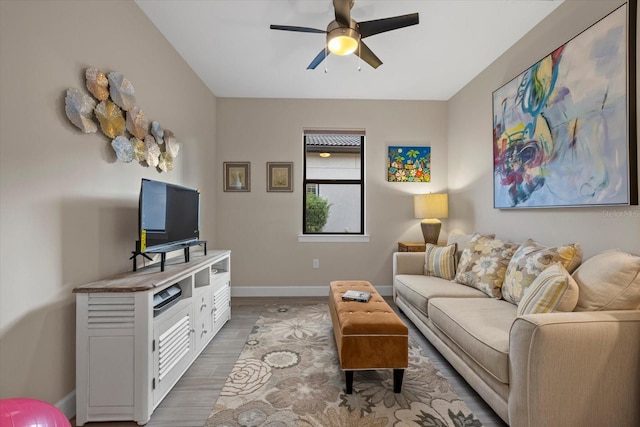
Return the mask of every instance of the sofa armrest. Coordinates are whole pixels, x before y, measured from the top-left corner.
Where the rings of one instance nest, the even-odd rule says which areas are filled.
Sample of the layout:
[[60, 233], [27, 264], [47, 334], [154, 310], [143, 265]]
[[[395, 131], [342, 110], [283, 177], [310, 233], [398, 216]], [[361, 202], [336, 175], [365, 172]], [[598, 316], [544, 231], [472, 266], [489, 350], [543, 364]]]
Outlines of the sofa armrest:
[[393, 256], [393, 276], [402, 274], [415, 275], [424, 275], [425, 253], [423, 252], [395, 252]]
[[640, 317], [640, 310], [622, 311], [555, 313], [528, 315], [517, 318], [511, 327], [509, 342], [509, 371], [510, 393], [508, 401], [509, 422], [512, 427], [605, 425], [630, 426], [640, 418]]

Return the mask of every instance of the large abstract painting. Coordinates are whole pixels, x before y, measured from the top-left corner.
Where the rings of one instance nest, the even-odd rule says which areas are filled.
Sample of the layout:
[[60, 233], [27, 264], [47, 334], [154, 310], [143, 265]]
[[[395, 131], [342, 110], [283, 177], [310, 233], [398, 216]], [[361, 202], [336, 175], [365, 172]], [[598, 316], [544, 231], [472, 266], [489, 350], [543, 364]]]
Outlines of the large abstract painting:
[[628, 56], [630, 36], [635, 40], [635, 9], [632, 20], [628, 20], [629, 7], [626, 3], [542, 59], [511, 81], [493, 93], [494, 208], [552, 207], [637, 204], [637, 181], [635, 111], [635, 47], [632, 55]]

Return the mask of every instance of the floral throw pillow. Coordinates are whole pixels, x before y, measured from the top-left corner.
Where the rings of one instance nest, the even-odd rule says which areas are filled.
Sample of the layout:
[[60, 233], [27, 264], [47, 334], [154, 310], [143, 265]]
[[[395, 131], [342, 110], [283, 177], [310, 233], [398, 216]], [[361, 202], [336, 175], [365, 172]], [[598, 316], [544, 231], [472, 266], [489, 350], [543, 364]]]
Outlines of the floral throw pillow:
[[491, 238], [491, 237], [475, 233], [467, 247], [463, 251], [459, 263], [455, 281], [462, 284], [476, 288], [493, 298], [500, 299], [502, 295], [501, 290], [508, 264], [515, 251], [518, 247], [518, 244], [508, 241]]
[[542, 246], [531, 239], [528, 239], [517, 249], [508, 265], [502, 291], [503, 299], [514, 304], [519, 304], [526, 290], [541, 272], [554, 263], [560, 262], [565, 269], [571, 274], [578, 266], [582, 260], [582, 250], [579, 244], [575, 244], [553, 247]]
[[[455, 244], [457, 245], [456, 256], [456, 262], [459, 262], [461, 255], [463, 251], [469, 243], [472, 237], [477, 233], [465, 234], [460, 231], [453, 231], [449, 233], [447, 245]], [[496, 234], [483, 234], [490, 238], [494, 238]], [[476, 234], [482, 234], [481, 232]]]

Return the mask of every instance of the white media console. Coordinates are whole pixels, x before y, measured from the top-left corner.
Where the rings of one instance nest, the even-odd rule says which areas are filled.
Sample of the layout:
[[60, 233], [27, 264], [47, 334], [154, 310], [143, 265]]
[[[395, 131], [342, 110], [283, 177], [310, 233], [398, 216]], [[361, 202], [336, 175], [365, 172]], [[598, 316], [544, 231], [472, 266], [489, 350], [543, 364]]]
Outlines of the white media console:
[[205, 347], [230, 317], [230, 250], [213, 250], [207, 254], [193, 253], [188, 263], [182, 258], [168, 259], [163, 272], [159, 265], [154, 265], [74, 288], [76, 303], [76, 425], [81, 426], [90, 421], [134, 421], [141, 425], [146, 424], [154, 410]]

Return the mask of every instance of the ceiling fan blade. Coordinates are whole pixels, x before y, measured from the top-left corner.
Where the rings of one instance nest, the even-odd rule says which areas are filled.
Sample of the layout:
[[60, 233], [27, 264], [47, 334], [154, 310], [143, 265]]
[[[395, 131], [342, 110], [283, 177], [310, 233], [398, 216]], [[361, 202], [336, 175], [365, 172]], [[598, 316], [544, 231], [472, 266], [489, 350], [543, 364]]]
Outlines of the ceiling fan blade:
[[319, 53], [308, 66], [307, 69], [314, 69], [331, 53], [326, 49], [322, 49]]
[[340, 24], [348, 28], [350, 25], [351, 20], [350, 15], [350, 11], [352, 4], [352, 0], [333, 0], [333, 3], [335, 11], [335, 20]]
[[360, 45], [358, 49], [353, 53], [358, 56], [362, 59], [362, 60], [366, 62], [375, 69], [382, 65], [382, 61], [376, 56], [364, 42], [360, 41]]
[[419, 17], [418, 13], [404, 15], [368, 21], [358, 23], [360, 33], [362, 38], [368, 37], [377, 34], [409, 26], [415, 25], [419, 23]]
[[327, 31], [318, 29], [306, 27], [293, 26], [279, 25], [270, 25], [270, 29], [279, 30], [299, 32], [314, 33], [321, 33], [326, 34], [326, 32]]

